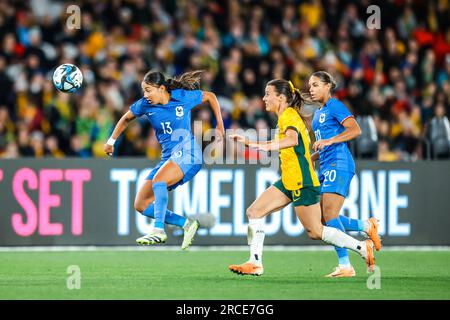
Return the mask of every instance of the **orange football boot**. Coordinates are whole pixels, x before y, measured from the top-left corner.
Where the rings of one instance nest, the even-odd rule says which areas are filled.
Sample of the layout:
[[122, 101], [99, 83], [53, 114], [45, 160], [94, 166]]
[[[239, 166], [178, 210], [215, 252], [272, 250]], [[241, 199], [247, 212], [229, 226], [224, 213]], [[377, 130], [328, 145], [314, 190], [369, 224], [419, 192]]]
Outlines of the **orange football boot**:
[[365, 256], [362, 257], [365, 259], [367, 267], [367, 272], [372, 272], [374, 271], [375, 263], [374, 251], [373, 250], [374, 244], [372, 240], [368, 239], [369, 240], [365, 240], [364, 242], [366, 246]]
[[325, 276], [326, 277], [336, 278], [339, 277], [352, 277], [356, 276], [356, 273], [353, 267], [353, 266], [346, 267], [342, 266], [339, 266], [335, 268], [333, 272]]
[[372, 217], [373, 218], [368, 219], [368, 221], [370, 225], [369, 230], [368, 228], [367, 233], [369, 237], [373, 242], [375, 248], [378, 252], [381, 248], [381, 241], [380, 237], [378, 233], [378, 221], [376, 218]]

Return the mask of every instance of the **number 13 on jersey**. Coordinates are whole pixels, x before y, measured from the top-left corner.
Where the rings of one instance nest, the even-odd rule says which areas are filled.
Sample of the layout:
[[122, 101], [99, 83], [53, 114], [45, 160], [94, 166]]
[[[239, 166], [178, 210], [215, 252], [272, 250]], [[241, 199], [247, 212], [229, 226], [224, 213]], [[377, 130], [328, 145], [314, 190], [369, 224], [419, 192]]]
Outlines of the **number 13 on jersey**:
[[171, 134], [173, 131], [170, 125], [170, 122], [161, 122], [161, 124], [164, 134]]

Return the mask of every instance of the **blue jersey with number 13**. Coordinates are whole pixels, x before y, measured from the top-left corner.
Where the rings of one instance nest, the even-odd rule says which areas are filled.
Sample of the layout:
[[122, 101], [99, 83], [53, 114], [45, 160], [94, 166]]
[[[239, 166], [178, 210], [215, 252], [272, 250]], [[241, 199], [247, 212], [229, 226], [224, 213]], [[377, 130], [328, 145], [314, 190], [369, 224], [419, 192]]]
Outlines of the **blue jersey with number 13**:
[[162, 150], [162, 161], [170, 158], [173, 152], [192, 145], [197, 146], [191, 130], [191, 110], [196, 106], [202, 102], [202, 90], [191, 90], [177, 89], [170, 92], [171, 97], [169, 101], [166, 105], [156, 104], [151, 104], [144, 98], [142, 98], [131, 105], [130, 109], [133, 114], [137, 117], [145, 115], [155, 131], [157, 139], [161, 146]]

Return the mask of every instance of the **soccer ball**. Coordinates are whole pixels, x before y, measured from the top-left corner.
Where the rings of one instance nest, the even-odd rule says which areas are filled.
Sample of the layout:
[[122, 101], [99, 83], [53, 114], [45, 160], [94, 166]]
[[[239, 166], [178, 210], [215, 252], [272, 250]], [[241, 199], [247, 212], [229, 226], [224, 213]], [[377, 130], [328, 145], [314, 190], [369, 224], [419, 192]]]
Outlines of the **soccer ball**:
[[72, 93], [76, 91], [81, 87], [83, 79], [83, 75], [78, 67], [72, 64], [62, 64], [56, 68], [53, 74], [53, 84], [59, 91], [67, 93]]
[[210, 229], [214, 227], [216, 222], [216, 218], [212, 213], [208, 212], [203, 212], [205, 213], [198, 213], [194, 215], [191, 215], [190, 218], [193, 219], [197, 220], [199, 223], [201, 228], [203, 228]]

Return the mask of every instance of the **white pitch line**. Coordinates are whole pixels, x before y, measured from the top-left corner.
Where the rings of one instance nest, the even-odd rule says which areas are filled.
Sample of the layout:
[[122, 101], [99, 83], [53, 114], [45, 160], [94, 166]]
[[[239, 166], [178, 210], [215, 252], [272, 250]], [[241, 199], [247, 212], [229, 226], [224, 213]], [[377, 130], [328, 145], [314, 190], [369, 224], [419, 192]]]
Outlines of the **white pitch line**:
[[[54, 252], [95, 251], [177, 251], [182, 251], [179, 246], [13, 246], [9, 247], [0, 247], [0, 252]], [[283, 246], [269, 245], [264, 247], [264, 251], [288, 251], [292, 252], [299, 251], [330, 251], [334, 250], [333, 247], [324, 245], [318, 246]], [[450, 251], [450, 246], [383, 246], [381, 251]], [[250, 247], [246, 246], [193, 246], [187, 250], [190, 251], [248, 251]]]

